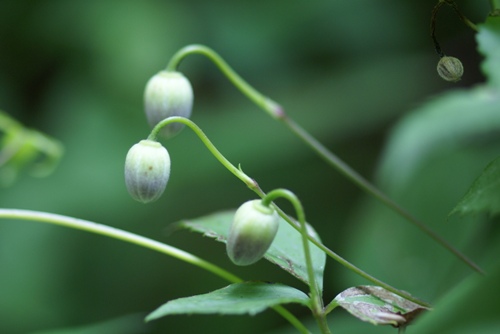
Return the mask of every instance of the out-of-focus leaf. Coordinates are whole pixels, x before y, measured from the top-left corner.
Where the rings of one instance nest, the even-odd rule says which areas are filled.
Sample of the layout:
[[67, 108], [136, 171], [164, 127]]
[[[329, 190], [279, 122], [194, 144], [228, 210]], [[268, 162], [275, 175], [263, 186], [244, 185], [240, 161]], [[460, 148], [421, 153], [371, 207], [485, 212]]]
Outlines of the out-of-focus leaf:
[[309, 303], [309, 299], [307, 295], [301, 291], [285, 285], [273, 283], [255, 282], [244, 282], [230, 285], [224, 288], [205, 294], [182, 298], [170, 301], [160, 307], [147, 316], [146, 320], [148, 321], [169, 315], [176, 314], [247, 314], [254, 315], [270, 307], [281, 304], [288, 303], [299, 303], [307, 306]]
[[[265, 255], [266, 259], [282, 268], [297, 278], [308, 284], [308, 278], [300, 233], [293, 228], [284, 220], [280, 218], [280, 224], [277, 235], [271, 246]], [[183, 221], [179, 222], [176, 226], [187, 228], [193, 231], [198, 232], [225, 243], [235, 211], [226, 211], [205, 216], [195, 219]], [[325, 253], [310, 242], [311, 249], [311, 253], [314, 269], [315, 277], [321, 290], [323, 283], [323, 275], [326, 259]], [[308, 229], [310, 235], [319, 240], [319, 236], [309, 224]]]
[[41, 177], [46, 176], [53, 171], [62, 155], [63, 150], [62, 144], [40, 132], [26, 128], [21, 124], [10, 117], [4, 112], [0, 110], [0, 151], [0, 187], [11, 185], [15, 180], [20, 171], [28, 167], [31, 175]]
[[497, 88], [500, 88], [500, 17], [489, 17], [485, 24], [479, 25], [479, 32], [477, 35], [478, 49], [486, 58], [482, 64], [482, 69], [488, 80], [488, 84]]
[[500, 305], [496, 297], [500, 295], [500, 267], [497, 254], [500, 250], [499, 238], [496, 238], [496, 246], [490, 249], [488, 272], [487, 276], [473, 274], [459, 284], [455, 286], [442, 298], [434, 306], [432, 312], [428, 312], [419, 317], [412, 328], [412, 333], [440, 334], [491, 333], [497, 333], [500, 326]]
[[146, 324], [144, 323], [142, 314], [133, 314], [92, 324], [75, 327], [70, 327], [66, 328], [45, 330], [31, 334], [108, 334], [112, 333], [131, 334], [143, 333], [147, 332]]
[[483, 172], [474, 182], [468, 191], [453, 210], [451, 211], [450, 215], [457, 213], [467, 214], [468, 213], [476, 213], [485, 212], [494, 215], [500, 212], [500, 158], [497, 158], [487, 166]]
[[409, 325], [416, 316], [427, 309], [403, 298], [378, 286], [360, 286], [353, 287], [343, 291], [334, 298], [334, 302], [362, 321], [369, 322], [375, 325], [391, 325], [396, 327]]
[[457, 91], [442, 96], [426, 104], [402, 120], [394, 129], [387, 147], [381, 168], [381, 175], [384, 181], [390, 185], [404, 187], [406, 183], [428, 158], [437, 156], [441, 152], [455, 148], [472, 141], [477, 137], [499, 132], [500, 128], [500, 92], [485, 87], [481, 87], [468, 91]]

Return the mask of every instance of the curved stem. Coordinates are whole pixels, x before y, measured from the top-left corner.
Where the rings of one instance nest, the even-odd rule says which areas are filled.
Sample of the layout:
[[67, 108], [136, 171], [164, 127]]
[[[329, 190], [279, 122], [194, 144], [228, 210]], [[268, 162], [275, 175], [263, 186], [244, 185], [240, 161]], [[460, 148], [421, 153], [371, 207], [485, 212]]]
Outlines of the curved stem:
[[[330, 257], [349, 270], [353, 272], [367, 280], [383, 288], [417, 304], [427, 308], [431, 308], [431, 305], [414, 297], [408, 293], [397, 289], [386, 283], [370, 275], [343, 258], [331, 250], [326, 246], [319, 241], [309, 235], [307, 235], [309, 241], [311, 242], [324, 252]], [[282, 209], [275, 205], [278, 214], [294, 228], [300, 232], [300, 228], [295, 221], [286, 214]], [[254, 189], [256, 194], [263, 198], [267, 195], [259, 188]]]
[[145, 237], [112, 227], [80, 219], [49, 213], [28, 210], [8, 209], [0, 209], [0, 217], [5, 218], [34, 221], [53, 224], [101, 235], [120, 240], [162, 253], [199, 267], [208, 271], [228, 281], [235, 283], [242, 282], [242, 279], [210, 263], [187, 252]]
[[415, 226], [445, 248], [470, 267], [479, 273], [484, 274], [483, 270], [471, 260], [448, 242], [423, 223], [416, 218], [369, 182], [343, 161], [325, 147], [301, 127], [289, 118], [286, 117], [281, 120], [289, 129], [301, 139], [314, 151], [330, 165], [346, 177], [363, 190], [390, 208]]
[[241, 180], [249, 187], [251, 188], [255, 187], [255, 181], [249, 177], [239, 169], [229, 162], [217, 149], [204, 133], [195, 123], [188, 119], [183, 117], [176, 116], [170, 117], [163, 120], [156, 125], [151, 132], [148, 139], [156, 141], [157, 136], [162, 127], [172, 123], [181, 123], [189, 127], [201, 140], [209, 150], [219, 161], [225, 167], [232, 173]]
[[475, 32], [478, 32], [478, 30], [477, 26], [464, 15], [460, 10], [458, 6], [455, 1], [451, 0], [443, 0], [450, 6], [451, 6], [456, 13], [462, 21], [465, 24]]
[[322, 332], [326, 334], [330, 333], [326, 320], [324, 311], [323, 302], [321, 298], [321, 292], [315, 277], [309, 242], [304, 209], [300, 201], [296, 195], [290, 191], [285, 189], [277, 189], [270, 192], [262, 198], [262, 203], [267, 206], [273, 201], [278, 198], [284, 198], [291, 202], [295, 210], [300, 226], [300, 232], [302, 236], [302, 240], [305, 260], [307, 269], [312, 305], [313, 313]]
[[[157, 134], [162, 126], [175, 122], [180, 122], [186, 125], [194, 131], [206, 146], [224, 166], [249, 187], [253, 191], [263, 199], [266, 195], [260, 188], [255, 180], [246, 175], [242, 170], [235, 167], [219, 152], [199, 127], [193, 122], [188, 119], [180, 117], [170, 117], [159, 123], [152, 131], [148, 139], [155, 140]], [[431, 305], [419, 300], [405, 292], [399, 290], [377, 279], [366, 273], [338, 255], [320, 242], [307, 234], [307, 238], [314, 244], [322, 250], [329, 256], [342, 265], [352, 271], [364, 278], [398, 295], [424, 307], [428, 307]], [[300, 227], [282, 210], [276, 205], [274, 205], [281, 217], [287, 221], [293, 228], [300, 232]]]
[[[223, 269], [209, 262], [187, 252], [163, 243], [119, 229], [89, 221], [66, 216], [43, 212], [27, 210], [11, 209], [0, 209], [0, 218], [4, 218], [33, 221], [52, 224], [85, 231], [123, 241], [156, 251], [178, 259], [206, 270], [232, 283], [238, 283], [244, 280]], [[302, 333], [310, 333], [307, 329], [296, 317], [287, 310], [281, 306], [276, 306], [272, 308], [286, 319]]]
[[464, 24], [465, 24], [474, 31], [478, 32], [477, 26], [464, 15], [460, 10], [457, 4], [452, 0], [439, 0], [435, 6], [432, 11], [431, 18], [431, 23], [430, 27], [431, 35], [436, 51], [440, 57], [446, 56], [441, 49], [438, 41], [437, 40], [435, 31], [436, 29], [436, 24], [437, 14], [441, 6], [444, 4], [451, 6], [456, 13]]
[[179, 50], [171, 59], [166, 69], [169, 71], [175, 71], [183, 59], [190, 54], [200, 54], [205, 56], [214, 63], [229, 80], [248, 98], [274, 118], [278, 118], [281, 117], [283, 112], [281, 107], [275, 102], [259, 92], [250, 85], [242, 78], [213, 50], [203, 45], [198, 45], [196, 44], [187, 46]]
[[[240, 77], [214, 50], [202, 45], [191, 45], [183, 48], [176, 53], [171, 59], [166, 69], [172, 71], [176, 70], [182, 60], [190, 54], [202, 54], [211, 60], [241, 92], [272, 117], [285, 125], [307, 145], [311, 148], [330, 165], [369, 194], [373, 196], [398, 214], [415, 225], [422, 231], [444, 247], [477, 272], [484, 274], [481, 268], [459, 251], [439, 236], [424, 224], [418, 220], [370, 183], [320, 143], [306, 131], [290, 119], [279, 104], [261, 94]], [[255, 189], [248, 183], [244, 181], [251, 189]]]

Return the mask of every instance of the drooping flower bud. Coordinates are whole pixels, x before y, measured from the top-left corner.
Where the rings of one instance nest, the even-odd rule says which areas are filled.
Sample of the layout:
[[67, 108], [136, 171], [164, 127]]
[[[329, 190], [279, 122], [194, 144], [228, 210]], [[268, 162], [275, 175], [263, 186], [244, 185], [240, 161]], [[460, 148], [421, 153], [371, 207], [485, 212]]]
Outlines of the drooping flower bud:
[[246, 202], [239, 207], [235, 214], [227, 240], [226, 247], [228, 255], [232, 262], [238, 265], [243, 266], [253, 264], [262, 258], [272, 243], [277, 233], [279, 225], [279, 217], [274, 208], [263, 205], [261, 200], [252, 200]]
[[[188, 79], [181, 72], [165, 71], [161, 71], [152, 77], [148, 82], [145, 89], [144, 98], [145, 112], [149, 125], [153, 127], [164, 119], [173, 116], [179, 116], [189, 118], [191, 114], [193, 102], [193, 93], [191, 85]], [[166, 138], [169, 138], [177, 134], [185, 125], [177, 123], [172, 123], [162, 128], [159, 135]]]
[[461, 62], [458, 58], [446, 56], [443, 56], [438, 63], [437, 68], [438, 74], [445, 80], [451, 82], [456, 82], [460, 80], [464, 72], [463, 66]]
[[130, 195], [136, 200], [143, 203], [147, 203], [157, 200], [162, 194], [168, 181], [170, 175], [171, 161], [167, 150], [158, 142], [150, 140], [143, 140], [131, 147], [127, 154], [125, 164], [125, 180], [127, 189]]

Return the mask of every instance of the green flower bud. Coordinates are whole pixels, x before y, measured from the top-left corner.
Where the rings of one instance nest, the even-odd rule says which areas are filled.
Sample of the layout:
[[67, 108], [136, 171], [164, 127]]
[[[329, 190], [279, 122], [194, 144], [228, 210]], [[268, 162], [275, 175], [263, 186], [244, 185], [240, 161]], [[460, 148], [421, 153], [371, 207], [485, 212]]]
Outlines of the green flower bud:
[[[145, 113], [149, 124], [152, 128], [165, 118], [173, 116], [179, 116], [189, 118], [191, 114], [193, 102], [193, 93], [191, 85], [189, 81], [184, 75], [179, 72], [165, 71], [161, 71], [150, 79], [147, 84], [145, 90], [144, 97]], [[173, 136], [180, 132], [184, 126], [183, 124], [173, 123], [162, 128], [158, 135], [168, 138]]]
[[125, 181], [128, 192], [135, 200], [145, 203], [151, 202], [157, 200], [162, 194], [169, 179], [171, 163], [168, 151], [158, 142], [150, 140], [143, 140], [132, 146], [128, 152], [125, 163]]
[[243, 266], [253, 264], [262, 258], [272, 243], [277, 233], [279, 225], [279, 217], [274, 208], [263, 205], [261, 200], [254, 200], [246, 202], [240, 206], [236, 212], [231, 226], [226, 245], [228, 255], [232, 262], [238, 265]]
[[438, 73], [444, 80], [452, 82], [456, 82], [460, 80], [462, 76], [464, 71], [463, 66], [460, 60], [454, 57], [443, 56], [438, 63], [437, 68]]

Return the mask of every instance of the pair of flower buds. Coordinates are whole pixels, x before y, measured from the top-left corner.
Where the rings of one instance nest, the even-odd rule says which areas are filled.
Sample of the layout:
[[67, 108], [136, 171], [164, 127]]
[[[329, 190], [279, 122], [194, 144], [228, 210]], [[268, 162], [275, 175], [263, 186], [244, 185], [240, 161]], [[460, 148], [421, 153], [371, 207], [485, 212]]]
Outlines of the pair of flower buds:
[[[170, 176], [171, 161], [168, 152], [159, 142], [151, 140], [143, 140], [131, 147], [127, 155], [125, 165], [125, 177], [127, 189], [131, 196], [138, 201], [145, 203], [156, 201], [164, 191]], [[167, 117], [178, 116], [189, 118], [191, 114], [193, 102], [193, 91], [189, 80], [179, 72], [162, 71], [152, 77], [147, 83], [144, 95], [144, 104], [146, 116], [149, 124], [152, 128]], [[159, 131], [159, 136], [166, 138], [172, 137], [181, 131], [184, 125], [176, 122], [165, 126]]]
[[[262, 258], [269, 248], [276, 236], [279, 225], [279, 217], [275, 209], [268, 205], [264, 205], [261, 200], [251, 200], [241, 205], [236, 212], [228, 236], [226, 246], [228, 255], [232, 262], [238, 265], [250, 265]], [[125, 179], [128, 192], [136, 200], [143, 203], [156, 201], [163, 193], [170, 177], [171, 161], [168, 152], [159, 142], [147, 139], [133, 145], [126, 156], [125, 167]], [[193, 101], [193, 91], [190, 83], [187, 78], [178, 72], [162, 71], [151, 78], [146, 86], [144, 97], [146, 118], [152, 128], [166, 118], [174, 116], [190, 118]], [[159, 135], [165, 138], [173, 137], [182, 130], [184, 124], [174, 123], [167, 125], [160, 130]]]

